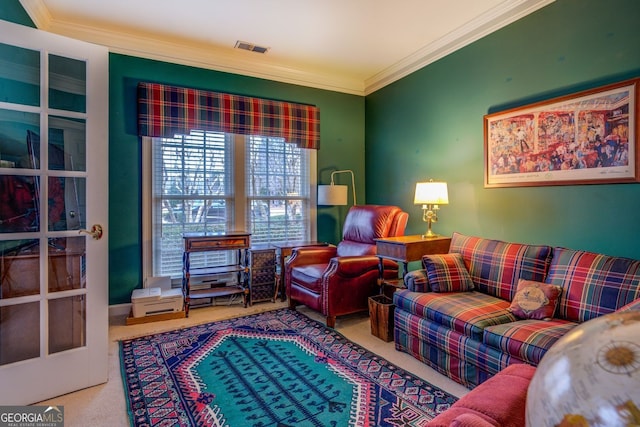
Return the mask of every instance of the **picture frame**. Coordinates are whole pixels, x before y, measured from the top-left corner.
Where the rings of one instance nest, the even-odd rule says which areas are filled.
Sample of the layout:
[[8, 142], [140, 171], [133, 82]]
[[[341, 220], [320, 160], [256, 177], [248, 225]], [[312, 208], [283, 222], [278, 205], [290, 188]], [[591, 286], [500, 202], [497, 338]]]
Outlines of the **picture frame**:
[[639, 78], [612, 84], [484, 116], [484, 188], [619, 183], [639, 182], [638, 122]]

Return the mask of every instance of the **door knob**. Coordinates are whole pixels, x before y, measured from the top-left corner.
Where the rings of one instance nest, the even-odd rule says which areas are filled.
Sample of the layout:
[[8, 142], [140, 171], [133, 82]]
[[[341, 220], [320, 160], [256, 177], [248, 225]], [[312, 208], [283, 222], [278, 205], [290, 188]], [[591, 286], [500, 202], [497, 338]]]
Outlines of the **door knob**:
[[86, 234], [90, 235], [96, 240], [100, 240], [103, 234], [103, 230], [102, 226], [98, 224], [94, 224], [90, 230], [83, 229], [79, 230], [78, 234]]

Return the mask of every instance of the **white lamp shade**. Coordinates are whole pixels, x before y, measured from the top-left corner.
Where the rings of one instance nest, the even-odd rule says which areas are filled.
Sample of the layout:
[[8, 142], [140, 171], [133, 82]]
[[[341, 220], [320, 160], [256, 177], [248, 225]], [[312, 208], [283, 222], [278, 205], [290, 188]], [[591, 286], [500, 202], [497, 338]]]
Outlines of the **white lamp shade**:
[[318, 185], [318, 205], [347, 205], [348, 199], [348, 185], [334, 185]]
[[417, 182], [415, 191], [414, 204], [419, 204], [426, 205], [430, 204], [435, 205], [439, 205], [448, 204], [448, 194], [446, 182], [435, 182], [431, 181], [429, 182]]

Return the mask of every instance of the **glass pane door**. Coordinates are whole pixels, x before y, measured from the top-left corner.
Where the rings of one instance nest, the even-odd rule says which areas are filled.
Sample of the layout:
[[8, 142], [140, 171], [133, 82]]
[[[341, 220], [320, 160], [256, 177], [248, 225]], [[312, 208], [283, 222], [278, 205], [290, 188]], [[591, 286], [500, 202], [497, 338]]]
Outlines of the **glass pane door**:
[[[107, 58], [106, 49], [5, 22], [0, 22], [0, 174], [0, 384], [21, 384], [14, 388], [0, 387], [0, 402], [17, 404], [33, 403], [106, 380], [107, 343], [106, 240], [96, 241], [82, 232], [90, 220], [106, 226], [106, 140]], [[97, 75], [92, 84], [88, 84], [90, 75]], [[99, 194], [101, 198], [90, 198], [88, 194]], [[94, 94], [101, 102], [92, 101]]]
[[0, 69], [3, 98], [9, 105], [0, 109], [0, 204], [0, 294], [3, 304], [0, 308], [0, 366], [39, 357], [41, 352], [40, 343], [40, 241], [40, 175], [37, 169], [39, 162], [39, 139], [34, 145], [34, 140], [40, 133], [40, 114], [38, 108], [40, 104], [40, 78], [41, 58], [40, 51], [0, 44], [0, 52], [9, 65]]

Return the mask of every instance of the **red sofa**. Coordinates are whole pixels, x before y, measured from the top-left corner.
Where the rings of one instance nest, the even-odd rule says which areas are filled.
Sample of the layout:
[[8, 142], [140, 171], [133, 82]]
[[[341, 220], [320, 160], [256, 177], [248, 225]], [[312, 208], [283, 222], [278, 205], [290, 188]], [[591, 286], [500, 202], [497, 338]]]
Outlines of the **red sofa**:
[[532, 366], [524, 364], [517, 364], [509, 366], [496, 375], [481, 384], [452, 405], [448, 410], [442, 413], [428, 423], [426, 427], [525, 427], [525, 414], [527, 390], [536, 369]]

